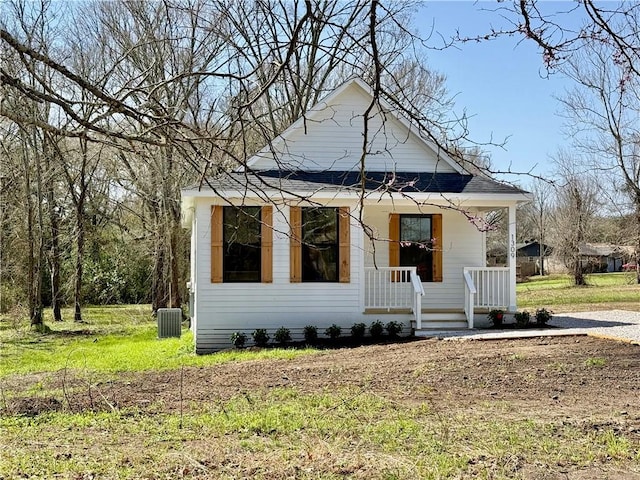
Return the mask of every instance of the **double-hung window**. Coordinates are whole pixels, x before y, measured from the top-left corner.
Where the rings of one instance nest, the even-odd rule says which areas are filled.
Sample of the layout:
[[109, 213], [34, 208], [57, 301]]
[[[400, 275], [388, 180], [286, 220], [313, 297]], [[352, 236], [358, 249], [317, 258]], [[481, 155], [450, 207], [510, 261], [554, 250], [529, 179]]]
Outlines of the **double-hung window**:
[[336, 282], [338, 278], [339, 255], [338, 254], [339, 217], [337, 208], [307, 208], [302, 211], [302, 282], [319, 281]]
[[223, 211], [223, 282], [260, 282], [261, 276], [261, 240], [260, 229], [261, 222], [260, 207], [245, 207], [241, 208], [225, 207]]
[[213, 283], [256, 282], [272, 282], [272, 206], [259, 207], [247, 206], [213, 206], [211, 216], [212, 231], [211, 252], [211, 279]]
[[303, 282], [350, 282], [350, 224], [348, 207], [290, 207], [291, 232], [290, 239], [291, 248], [290, 252], [291, 272], [290, 281], [294, 283]]

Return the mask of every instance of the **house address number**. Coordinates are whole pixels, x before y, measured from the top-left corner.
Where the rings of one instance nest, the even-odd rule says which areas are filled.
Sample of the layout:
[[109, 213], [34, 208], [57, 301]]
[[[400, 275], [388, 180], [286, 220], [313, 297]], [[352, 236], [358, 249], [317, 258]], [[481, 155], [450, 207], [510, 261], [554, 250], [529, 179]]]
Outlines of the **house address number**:
[[511, 234], [510, 243], [510, 256], [511, 258], [515, 258], [516, 256], [516, 247], [515, 234]]

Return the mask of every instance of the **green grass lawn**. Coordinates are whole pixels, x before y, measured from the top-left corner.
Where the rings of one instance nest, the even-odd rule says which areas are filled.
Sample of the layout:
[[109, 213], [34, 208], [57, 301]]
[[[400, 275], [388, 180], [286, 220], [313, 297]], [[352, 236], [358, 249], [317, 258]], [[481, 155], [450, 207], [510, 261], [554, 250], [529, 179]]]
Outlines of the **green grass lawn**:
[[627, 309], [640, 311], [640, 285], [634, 282], [635, 278], [634, 274], [624, 273], [607, 273], [586, 275], [588, 285], [577, 287], [572, 284], [571, 278], [567, 275], [553, 275], [541, 277], [531, 277], [529, 281], [517, 285], [518, 306], [523, 309], [532, 309], [544, 307], [549, 308], [557, 312], [611, 309]]
[[[5, 316], [0, 318], [0, 378], [6, 375], [57, 371], [65, 369], [86, 370], [103, 373], [176, 369], [182, 366], [200, 366], [241, 360], [265, 358], [289, 358], [310, 353], [314, 350], [270, 349], [259, 351], [225, 351], [215, 355], [199, 356], [194, 355], [193, 334], [184, 327], [181, 338], [158, 339], [156, 321], [151, 317], [149, 306], [125, 306], [89, 307], [84, 310], [85, 323], [63, 322], [52, 322], [49, 311], [45, 311], [45, 322], [51, 331], [47, 333], [40, 333], [31, 328], [24, 318], [20, 321]], [[72, 311], [63, 311], [63, 318], [72, 318]]]

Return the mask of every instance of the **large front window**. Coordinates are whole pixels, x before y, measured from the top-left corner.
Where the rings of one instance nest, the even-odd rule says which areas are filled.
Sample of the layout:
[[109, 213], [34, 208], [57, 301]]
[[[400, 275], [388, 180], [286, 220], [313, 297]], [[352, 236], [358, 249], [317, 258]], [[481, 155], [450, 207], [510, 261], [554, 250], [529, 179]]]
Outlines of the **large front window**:
[[261, 207], [224, 207], [223, 216], [223, 282], [261, 282]]
[[400, 266], [416, 266], [418, 274], [423, 282], [429, 282], [433, 281], [433, 240], [432, 217], [429, 215], [400, 215]]
[[303, 208], [302, 213], [302, 281], [338, 282], [339, 233], [338, 208]]

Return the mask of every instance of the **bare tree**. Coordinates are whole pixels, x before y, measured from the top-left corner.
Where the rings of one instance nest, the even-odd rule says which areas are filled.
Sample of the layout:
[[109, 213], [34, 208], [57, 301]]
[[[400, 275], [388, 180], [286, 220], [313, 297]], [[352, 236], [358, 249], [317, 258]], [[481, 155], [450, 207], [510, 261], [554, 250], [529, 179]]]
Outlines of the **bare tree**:
[[[105, 158], [117, 166], [119, 186], [138, 195], [153, 256], [153, 306], [180, 305], [183, 282], [179, 258], [184, 244], [179, 223], [179, 187], [189, 182], [204, 182], [212, 174], [223, 174], [232, 167], [245, 166], [248, 158], [317, 102], [328, 91], [352, 75], [362, 76], [373, 86], [373, 99], [365, 115], [365, 130], [360, 168], [364, 173], [371, 144], [367, 121], [386, 107], [405, 117], [442, 150], [466, 160], [480, 172], [487, 166], [467, 152], [467, 132], [464, 119], [449, 115], [451, 104], [444, 85], [445, 79], [425, 66], [425, 45], [408, 27], [413, 6], [410, 2], [385, 3], [360, 1], [342, 3], [325, 0], [283, 2], [263, 0], [249, 2], [196, 0], [165, 0], [161, 2], [87, 2], [67, 5], [65, 14], [52, 19], [45, 8], [39, 8], [41, 22], [60, 31], [51, 49], [25, 40], [13, 17], [0, 17], [0, 45], [14, 67], [0, 66], [3, 94], [11, 100], [0, 102], [0, 118], [22, 128], [35, 128], [46, 137], [64, 174], [75, 215], [75, 319], [81, 320], [80, 314], [87, 199]], [[48, 105], [49, 115], [29, 116], [26, 109], [10, 108], [14, 99]], [[262, 189], [260, 183], [249, 181], [249, 188]], [[17, 0], [10, 4], [21, 8], [25, 3]]]
[[[27, 301], [31, 323], [38, 327], [42, 325], [42, 275], [45, 268], [44, 254], [47, 249], [47, 220], [50, 225], [52, 255], [47, 256], [52, 277], [52, 297], [56, 300], [60, 298], [59, 270], [60, 264], [57, 215], [54, 207], [55, 175], [51, 158], [51, 151], [46, 132], [37, 126], [51, 117], [51, 103], [45, 100], [37, 101], [19, 91], [7, 96], [5, 91], [0, 102], [4, 108], [19, 112], [31, 121], [13, 126], [8, 122], [3, 122], [3, 148], [9, 159], [20, 159], [13, 169], [13, 185], [23, 187], [22, 201], [18, 208], [25, 208], [27, 247]], [[37, 4], [19, 2], [9, 5], [10, 9], [5, 12], [13, 21], [17, 34], [28, 47], [48, 53], [56, 33], [46, 17], [54, 11], [48, 1], [44, 0]], [[42, 93], [53, 88], [49, 68], [33, 59], [21, 59], [17, 52], [3, 48], [3, 71], [10, 72], [26, 87]], [[59, 305], [54, 303], [54, 319], [61, 320]]]
[[552, 184], [546, 181], [539, 179], [535, 179], [529, 188], [533, 196], [533, 201], [523, 206], [519, 211], [521, 214], [520, 219], [524, 229], [529, 233], [528, 239], [534, 238], [538, 241], [539, 247], [539, 268], [540, 275], [545, 275], [545, 259], [548, 253], [546, 250], [549, 236], [549, 219], [554, 199], [554, 189]]
[[[562, 98], [575, 147], [581, 151], [590, 162], [589, 166], [610, 178], [611, 184], [616, 186], [628, 201], [628, 211], [633, 212], [635, 231], [633, 242], [636, 250], [636, 260], [640, 259], [640, 126], [637, 119], [640, 114], [640, 77], [630, 74], [626, 66], [614, 58], [615, 49], [605, 44], [586, 45], [583, 50], [564, 64], [563, 70], [577, 85]], [[640, 265], [637, 271], [637, 280], [640, 284]]]
[[580, 170], [580, 160], [576, 156], [560, 151], [556, 159], [557, 173], [559, 180], [556, 184], [556, 203], [553, 215], [554, 230], [553, 235], [556, 254], [563, 258], [573, 277], [574, 285], [586, 285], [584, 275], [581, 254], [581, 248], [583, 248], [597, 208], [597, 195], [596, 183]]

